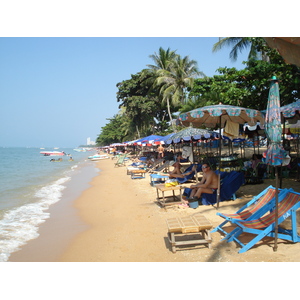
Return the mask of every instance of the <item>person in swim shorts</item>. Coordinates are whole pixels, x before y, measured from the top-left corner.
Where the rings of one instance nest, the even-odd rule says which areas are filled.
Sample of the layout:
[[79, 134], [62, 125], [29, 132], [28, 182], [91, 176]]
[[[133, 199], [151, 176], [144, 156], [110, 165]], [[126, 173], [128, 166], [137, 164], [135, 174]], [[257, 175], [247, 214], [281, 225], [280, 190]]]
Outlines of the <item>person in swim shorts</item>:
[[[213, 171], [207, 163], [204, 163], [202, 166], [203, 175], [202, 180], [198, 183], [189, 187], [192, 189], [190, 196], [187, 200], [194, 200], [196, 201], [200, 199], [202, 193], [205, 193], [212, 194], [217, 190], [218, 186], [218, 178], [217, 174]], [[187, 204], [188, 204], [188, 201], [183, 201]]]

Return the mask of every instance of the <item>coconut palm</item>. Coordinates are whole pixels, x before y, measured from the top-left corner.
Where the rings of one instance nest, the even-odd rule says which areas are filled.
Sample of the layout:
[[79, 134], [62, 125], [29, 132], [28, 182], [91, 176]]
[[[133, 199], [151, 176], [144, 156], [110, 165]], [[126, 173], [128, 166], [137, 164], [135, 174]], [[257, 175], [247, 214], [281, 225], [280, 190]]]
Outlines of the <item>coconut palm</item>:
[[171, 51], [169, 47], [167, 50], [164, 50], [161, 46], [159, 49], [159, 52], [149, 56], [154, 62], [156, 64], [152, 65], [147, 65], [147, 67], [155, 71], [157, 71], [161, 69], [166, 70], [170, 70], [170, 66], [172, 62], [175, 58], [177, 54], [176, 55], [176, 51]]
[[185, 103], [186, 97], [186, 89], [193, 86], [194, 80], [198, 75], [205, 76], [203, 72], [199, 72], [196, 61], [190, 60], [188, 56], [182, 58], [178, 54], [169, 66], [169, 70], [163, 69], [157, 70], [157, 78], [155, 84], [160, 87], [160, 93], [162, 96], [162, 100], [166, 102], [171, 123], [172, 123], [172, 116], [170, 110], [170, 104], [177, 107]]
[[233, 46], [233, 47], [230, 53], [230, 57], [232, 61], [236, 61], [238, 56], [238, 53], [241, 52], [247, 48], [251, 48], [248, 56], [248, 60], [253, 59], [257, 59], [260, 57], [259, 53], [256, 49], [255, 45], [253, 43], [253, 38], [247, 37], [224, 37], [226, 38], [221, 38], [218, 42], [213, 45], [213, 52], [215, 52], [220, 50], [225, 46]]

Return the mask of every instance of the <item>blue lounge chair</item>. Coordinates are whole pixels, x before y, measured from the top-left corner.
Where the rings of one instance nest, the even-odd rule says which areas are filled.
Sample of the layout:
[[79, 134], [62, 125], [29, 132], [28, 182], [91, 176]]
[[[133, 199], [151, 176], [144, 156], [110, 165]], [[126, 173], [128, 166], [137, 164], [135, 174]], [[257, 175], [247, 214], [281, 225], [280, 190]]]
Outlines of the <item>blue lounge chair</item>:
[[[235, 171], [230, 171], [232, 172], [221, 172], [221, 180], [220, 197], [220, 201], [230, 200], [231, 199], [235, 200], [236, 198], [235, 192], [245, 183], [245, 179], [243, 173]], [[201, 200], [203, 205], [211, 205], [216, 203], [217, 201], [217, 191], [216, 191], [212, 194], [203, 193], [201, 196]], [[190, 195], [191, 189], [187, 188], [184, 191], [183, 195], [188, 196]], [[216, 171], [217, 175], [220, 172]]]
[[196, 165], [196, 172], [194, 172], [190, 174], [189, 174], [182, 178], [178, 177], [176, 178], [179, 183], [181, 184], [186, 182], [187, 181], [192, 179], [196, 173], [200, 172], [202, 169], [202, 164], [193, 164], [191, 165], [187, 168], [183, 174], [191, 171], [194, 165]]
[[[237, 227], [235, 231], [228, 237], [228, 243], [234, 240], [238, 242], [242, 247], [239, 253], [243, 253], [250, 249], [258, 242], [266, 236], [271, 237], [275, 237], [275, 208], [263, 216], [256, 219], [243, 221], [243, 220], [236, 222]], [[293, 191], [289, 191], [280, 201], [278, 205], [278, 225], [282, 223], [287, 218], [291, 217], [291, 222], [292, 226], [290, 230], [285, 229], [278, 227], [278, 238], [294, 242], [300, 242], [300, 238], [297, 232], [297, 216], [296, 212], [300, 207], [300, 194]], [[256, 236], [246, 244], [244, 244], [239, 240], [239, 236], [243, 233], [249, 233]]]
[[232, 214], [228, 214], [219, 212], [215, 213], [226, 220], [212, 230], [212, 232], [220, 231], [221, 232], [227, 236], [227, 232], [223, 229], [223, 226], [227, 224], [229, 222], [234, 223], [236, 219], [237, 220], [244, 220], [248, 219], [267, 204], [274, 200], [275, 198], [276, 189], [272, 186], [271, 185], [257, 195], [251, 200], [236, 212]]
[[[235, 224], [240, 221], [250, 221], [258, 218], [263, 216], [267, 213], [271, 212], [275, 208], [276, 194], [276, 188], [270, 186], [255, 197], [239, 210], [234, 214], [228, 214], [218, 213], [216, 214], [226, 219], [226, 220], [211, 231], [214, 232], [218, 230], [222, 232], [226, 236], [221, 240], [234, 240], [239, 244], [239, 240], [235, 236], [236, 232], [240, 230], [236, 227], [230, 232], [226, 232], [222, 227], [228, 222]], [[278, 196], [278, 202], [280, 203], [284, 198], [288, 192], [293, 191], [292, 189], [287, 189], [281, 190], [280, 188]]]

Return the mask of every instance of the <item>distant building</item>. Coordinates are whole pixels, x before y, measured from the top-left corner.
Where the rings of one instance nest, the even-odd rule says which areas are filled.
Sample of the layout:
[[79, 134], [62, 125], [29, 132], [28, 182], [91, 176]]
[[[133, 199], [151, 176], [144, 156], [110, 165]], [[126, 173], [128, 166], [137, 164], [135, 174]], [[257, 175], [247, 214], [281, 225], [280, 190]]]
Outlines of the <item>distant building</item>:
[[96, 145], [95, 141], [91, 141], [90, 137], [88, 137], [87, 140], [87, 145]]

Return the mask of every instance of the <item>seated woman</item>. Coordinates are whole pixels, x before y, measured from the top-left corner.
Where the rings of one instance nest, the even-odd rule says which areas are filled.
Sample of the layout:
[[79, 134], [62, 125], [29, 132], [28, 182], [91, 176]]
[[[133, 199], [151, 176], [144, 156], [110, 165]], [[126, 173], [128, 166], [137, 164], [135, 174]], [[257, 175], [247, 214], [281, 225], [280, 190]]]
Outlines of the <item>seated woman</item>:
[[[190, 196], [187, 200], [192, 200], [196, 201], [200, 198], [202, 193], [212, 194], [217, 190], [218, 186], [218, 178], [217, 174], [213, 171], [207, 163], [204, 163], [202, 166], [203, 175], [202, 180], [198, 183], [189, 187], [192, 189]], [[183, 200], [184, 204], [188, 204], [188, 201]]]

